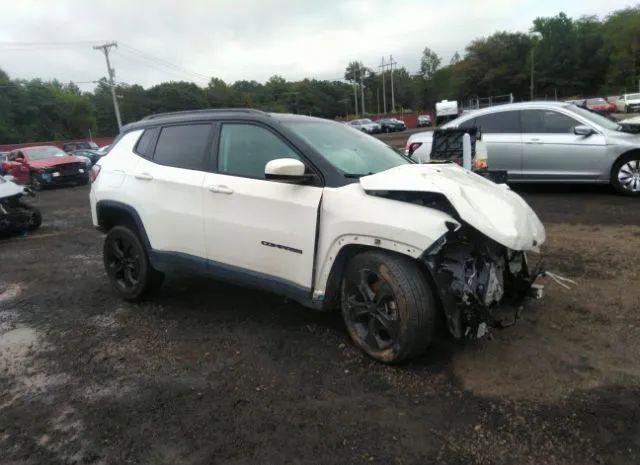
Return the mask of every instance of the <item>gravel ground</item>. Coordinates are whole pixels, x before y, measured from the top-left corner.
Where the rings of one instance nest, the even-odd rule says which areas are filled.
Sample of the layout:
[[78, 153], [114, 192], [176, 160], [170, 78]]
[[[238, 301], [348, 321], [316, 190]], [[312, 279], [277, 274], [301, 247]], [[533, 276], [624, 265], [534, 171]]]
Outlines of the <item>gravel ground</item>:
[[528, 306], [517, 326], [493, 333], [493, 340], [460, 344], [442, 336], [424, 358], [399, 367], [382, 366], [368, 359], [350, 344], [338, 314], [312, 312], [275, 296], [187, 275], [170, 275], [156, 299], [144, 304], [122, 303], [108, 285], [101, 262], [102, 237], [90, 225], [87, 189], [80, 187], [42, 192], [36, 200], [45, 214], [43, 226], [37, 233], [0, 242], [0, 464], [360, 464], [631, 464], [640, 462], [640, 286], [640, 216], [637, 200], [614, 196], [607, 188], [543, 187], [520, 189], [544, 221], [549, 236], [541, 255], [547, 268], [574, 279], [579, 286], [569, 291], [547, 281], [546, 298]]

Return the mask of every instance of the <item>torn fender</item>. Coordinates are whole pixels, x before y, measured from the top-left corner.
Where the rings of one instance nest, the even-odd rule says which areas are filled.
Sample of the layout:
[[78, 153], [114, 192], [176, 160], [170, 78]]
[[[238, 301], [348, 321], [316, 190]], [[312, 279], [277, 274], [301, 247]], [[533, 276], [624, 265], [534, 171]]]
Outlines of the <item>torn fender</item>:
[[545, 238], [545, 230], [537, 215], [521, 197], [504, 184], [496, 184], [455, 164], [411, 164], [399, 166], [373, 175], [360, 178], [360, 183], [366, 192], [395, 191], [409, 191], [434, 193], [444, 195], [461, 219], [488, 237], [510, 249], [518, 251], [538, 251]]

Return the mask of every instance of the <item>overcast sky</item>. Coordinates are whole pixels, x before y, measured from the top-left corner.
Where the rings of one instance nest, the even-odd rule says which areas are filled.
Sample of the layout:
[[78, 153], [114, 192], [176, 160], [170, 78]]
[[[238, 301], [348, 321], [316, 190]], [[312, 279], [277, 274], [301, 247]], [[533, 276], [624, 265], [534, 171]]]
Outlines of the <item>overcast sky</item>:
[[[264, 81], [276, 73], [290, 80], [308, 77], [323, 79], [340, 79], [348, 62], [355, 59], [374, 69], [380, 64], [381, 56], [392, 54], [397, 63], [412, 72], [417, 72], [421, 52], [425, 45], [437, 52], [447, 62], [455, 51], [464, 52], [465, 45], [475, 38], [489, 35], [499, 30], [527, 31], [535, 17], [556, 15], [561, 10], [573, 17], [589, 14], [604, 16], [610, 11], [632, 5], [637, 2], [621, 0], [368, 0], [231, 0], [142, 1], [138, 0], [58, 0], [52, 1], [2, 0], [0, 20], [0, 66], [14, 78], [56, 78], [62, 81], [93, 81], [106, 75], [104, 56], [91, 48], [94, 42], [116, 40], [120, 46], [112, 55], [112, 64], [116, 69], [118, 81], [147, 86], [167, 80], [190, 80], [204, 86], [211, 75], [231, 82], [241, 79]], [[90, 89], [92, 84], [83, 84], [81, 88]]]

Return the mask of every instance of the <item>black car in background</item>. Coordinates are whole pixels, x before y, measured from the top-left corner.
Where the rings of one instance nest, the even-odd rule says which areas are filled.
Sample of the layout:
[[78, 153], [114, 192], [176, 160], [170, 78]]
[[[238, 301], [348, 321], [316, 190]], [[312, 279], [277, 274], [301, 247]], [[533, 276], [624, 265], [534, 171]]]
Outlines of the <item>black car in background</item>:
[[7, 156], [9, 152], [0, 152], [0, 175], [3, 175], [2, 168], [2, 164], [7, 158]]
[[403, 121], [393, 118], [395, 119], [382, 119], [378, 121], [381, 127], [382, 132], [386, 132], [387, 133], [392, 132], [403, 131], [407, 128], [405, 123]]
[[95, 165], [96, 163], [104, 154], [96, 150], [81, 149], [79, 150], [75, 150], [71, 153], [76, 156], [87, 157], [91, 162], [91, 166]]
[[98, 146], [95, 142], [91, 141], [81, 141], [75, 142], [65, 143], [62, 148], [65, 152], [69, 153], [80, 150], [97, 150]]

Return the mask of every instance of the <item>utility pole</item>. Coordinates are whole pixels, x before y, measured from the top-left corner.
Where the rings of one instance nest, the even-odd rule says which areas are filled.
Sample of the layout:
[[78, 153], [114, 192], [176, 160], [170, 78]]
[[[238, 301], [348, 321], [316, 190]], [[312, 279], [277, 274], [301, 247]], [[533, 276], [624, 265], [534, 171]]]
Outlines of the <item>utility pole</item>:
[[377, 111], [377, 115], [380, 116], [380, 91], [379, 93], [380, 89], [378, 88], [376, 88], [376, 95]]
[[364, 86], [363, 82], [364, 68], [361, 62], [359, 63], [360, 79], [361, 100], [362, 115], [364, 118], [365, 114], [365, 110], [364, 91]]
[[390, 56], [390, 60], [389, 64], [390, 68], [390, 74], [391, 90], [392, 108], [392, 112], [395, 113], [395, 101], [394, 93], [393, 72], [393, 66], [397, 64], [397, 63], [393, 61], [393, 58], [391, 54]]
[[534, 63], [535, 55], [534, 51], [535, 49], [532, 45], [531, 50], [531, 65], [530, 86], [530, 100], [533, 101], [534, 99]]
[[102, 50], [105, 56], [107, 67], [109, 79], [110, 86], [114, 108], [115, 113], [119, 131], [122, 127], [122, 122], [118, 104], [115, 89], [115, 84], [114, 80], [115, 76], [115, 69], [111, 68], [109, 57], [109, 52], [111, 47], [117, 47], [117, 42], [114, 41], [97, 46], [92, 46], [96, 50]]
[[383, 111], [385, 115], [387, 111], [386, 102], [386, 98], [385, 77], [385, 69], [386, 65], [385, 60], [383, 55], [381, 62], [381, 64], [379, 67], [381, 70], [382, 77], [383, 107]]
[[354, 85], [354, 103], [355, 101], [354, 110], [354, 114], [355, 118], [358, 118], [358, 103], [357, 86], [356, 81], [357, 83], [357, 77], [355, 77], [353, 87]]

